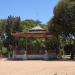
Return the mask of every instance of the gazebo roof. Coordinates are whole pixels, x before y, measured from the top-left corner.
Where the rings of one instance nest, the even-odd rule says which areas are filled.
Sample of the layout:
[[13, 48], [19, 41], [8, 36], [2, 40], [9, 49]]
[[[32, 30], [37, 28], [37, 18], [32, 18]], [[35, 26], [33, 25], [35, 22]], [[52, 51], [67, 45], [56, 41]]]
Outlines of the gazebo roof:
[[37, 25], [39, 26], [36, 26], [29, 30], [30, 31], [43, 31], [46, 30], [41, 27], [41, 26]]
[[52, 36], [53, 35], [57, 35], [57, 33], [55, 33], [49, 32], [42, 28], [38, 25], [39, 26], [36, 26], [29, 30], [29, 32], [20, 32], [12, 33], [13, 36], [17, 38], [48, 38]]

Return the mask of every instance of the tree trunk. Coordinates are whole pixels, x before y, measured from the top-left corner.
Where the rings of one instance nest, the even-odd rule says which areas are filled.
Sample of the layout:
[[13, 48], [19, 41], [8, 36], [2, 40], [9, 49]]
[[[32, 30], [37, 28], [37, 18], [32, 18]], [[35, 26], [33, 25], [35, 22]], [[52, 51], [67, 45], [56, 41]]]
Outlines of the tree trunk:
[[72, 51], [71, 56], [70, 58], [74, 60], [74, 53]]

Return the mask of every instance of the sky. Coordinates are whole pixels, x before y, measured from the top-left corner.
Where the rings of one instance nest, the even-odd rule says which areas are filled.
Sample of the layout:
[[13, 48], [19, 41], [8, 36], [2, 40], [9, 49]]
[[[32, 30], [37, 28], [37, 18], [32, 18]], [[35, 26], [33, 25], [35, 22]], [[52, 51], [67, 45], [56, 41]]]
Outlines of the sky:
[[0, 19], [6, 19], [9, 15], [14, 16], [20, 16], [22, 20], [28, 19], [39, 20], [43, 23], [46, 23], [52, 18], [53, 14], [53, 10], [55, 6], [56, 6], [59, 1], [60, 0], [0, 0]]

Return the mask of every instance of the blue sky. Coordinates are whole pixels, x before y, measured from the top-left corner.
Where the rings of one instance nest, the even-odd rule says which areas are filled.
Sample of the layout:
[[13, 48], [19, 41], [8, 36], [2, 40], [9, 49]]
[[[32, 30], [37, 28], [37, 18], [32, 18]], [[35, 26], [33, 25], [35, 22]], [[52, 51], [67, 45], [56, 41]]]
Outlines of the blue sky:
[[15, 16], [20, 16], [22, 20], [27, 19], [32, 19], [37, 20], [37, 19], [43, 22], [43, 23], [47, 23], [51, 18], [53, 15], [53, 9], [58, 2], [60, 0], [0, 0], [0, 19], [3, 19], [8, 18], [6, 17], [10, 15]]

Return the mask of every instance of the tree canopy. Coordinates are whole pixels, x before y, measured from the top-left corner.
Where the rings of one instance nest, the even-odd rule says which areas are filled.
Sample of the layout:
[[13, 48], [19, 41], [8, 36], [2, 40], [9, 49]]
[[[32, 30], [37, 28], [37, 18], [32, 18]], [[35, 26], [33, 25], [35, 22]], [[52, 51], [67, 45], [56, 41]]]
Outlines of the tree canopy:
[[8, 18], [6, 19], [0, 19], [0, 33], [7, 32], [12, 32], [10, 33], [15, 32], [19, 32], [23, 31], [26, 32], [33, 27], [37, 25], [39, 25], [43, 27], [43, 28], [47, 30], [47, 24], [43, 24], [41, 21], [37, 20], [30, 19], [22, 20], [21, 19], [19, 15], [19, 17], [15, 16], [8, 16]]
[[[69, 38], [69, 39], [75, 39], [75, 0], [62, 0], [56, 5], [56, 7], [54, 8], [54, 15], [53, 18], [48, 22], [49, 27], [48, 27], [49, 28], [49, 31], [55, 32], [57, 33], [63, 37], [67, 39]], [[74, 54], [75, 54], [75, 48], [73, 44], [68, 45], [71, 47], [68, 48], [70, 50], [70, 54], [71, 54], [71, 59], [74, 59]], [[73, 49], [71, 50], [71, 49]], [[69, 48], [70, 48], [70, 49]]]
[[27, 19], [25, 20], [24, 20], [21, 22], [23, 27], [23, 31], [26, 32], [33, 27], [39, 25], [45, 29], [47, 30], [47, 25], [46, 24], [42, 24], [41, 21], [37, 20], [35, 20], [29, 19], [31, 20]]
[[54, 31], [60, 34], [62, 33], [66, 35], [66, 36], [70, 36], [70, 34], [74, 35], [75, 37], [75, 0], [61, 0], [56, 6], [54, 9], [54, 15], [52, 19], [48, 22], [49, 26], [49, 31]]

